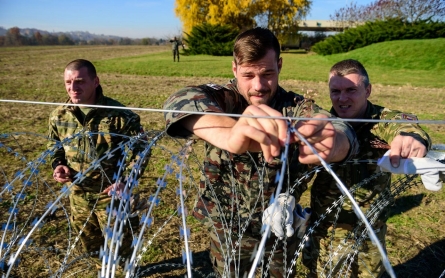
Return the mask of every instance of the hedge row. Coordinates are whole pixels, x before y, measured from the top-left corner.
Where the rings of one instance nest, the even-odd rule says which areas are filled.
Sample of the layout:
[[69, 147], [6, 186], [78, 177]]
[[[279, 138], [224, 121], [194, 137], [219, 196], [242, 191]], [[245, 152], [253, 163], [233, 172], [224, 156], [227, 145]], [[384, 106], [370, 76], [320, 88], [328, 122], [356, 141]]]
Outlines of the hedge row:
[[351, 28], [342, 33], [329, 37], [323, 41], [316, 43], [312, 48], [313, 51], [321, 55], [328, 55], [347, 52], [359, 48], [375, 43], [395, 40], [418, 39], [429, 39], [445, 37], [445, 22], [430, 22], [422, 21], [414, 23], [407, 23], [393, 18], [393, 20], [368, 22], [365, 24], [355, 28]]

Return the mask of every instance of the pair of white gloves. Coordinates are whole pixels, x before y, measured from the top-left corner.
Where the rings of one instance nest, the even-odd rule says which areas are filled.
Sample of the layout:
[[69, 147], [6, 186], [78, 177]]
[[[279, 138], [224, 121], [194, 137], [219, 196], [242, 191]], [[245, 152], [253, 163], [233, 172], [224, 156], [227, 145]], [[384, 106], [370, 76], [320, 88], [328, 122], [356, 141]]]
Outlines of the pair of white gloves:
[[310, 208], [303, 209], [300, 204], [295, 204], [295, 198], [291, 195], [284, 193], [282, 193], [277, 196], [276, 200], [272, 199], [271, 204], [263, 213], [262, 219], [263, 225], [271, 225], [271, 230], [280, 240], [284, 238], [284, 236], [289, 237], [293, 236], [295, 231], [297, 231], [297, 235], [300, 239], [304, 235], [311, 212]]
[[390, 172], [396, 174], [419, 174], [424, 185], [426, 189], [433, 191], [439, 191], [442, 187], [442, 182], [440, 179], [439, 172], [445, 172], [445, 164], [428, 157], [419, 158], [415, 157], [411, 158], [404, 158], [400, 159], [400, 165], [396, 168], [391, 165], [389, 158], [390, 151], [387, 151], [383, 157], [378, 160], [377, 165], [380, 166], [380, 169], [385, 172]]

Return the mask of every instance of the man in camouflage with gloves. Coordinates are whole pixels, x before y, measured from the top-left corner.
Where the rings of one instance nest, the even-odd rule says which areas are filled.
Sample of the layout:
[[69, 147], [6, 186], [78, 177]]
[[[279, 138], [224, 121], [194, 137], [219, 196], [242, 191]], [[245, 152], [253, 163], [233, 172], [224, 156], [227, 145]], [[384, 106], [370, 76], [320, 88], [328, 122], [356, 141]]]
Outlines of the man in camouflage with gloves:
[[[96, 108], [88, 105], [95, 105], [125, 107], [121, 103], [103, 95], [102, 89], [94, 65], [89, 61], [80, 59], [69, 62], [64, 71], [64, 84], [69, 97], [66, 105], [57, 107], [51, 114], [49, 118], [49, 137], [51, 141], [48, 145], [49, 150], [56, 148], [51, 160], [53, 170], [53, 177], [57, 182], [70, 184], [71, 225], [78, 234], [81, 230], [80, 240], [86, 252], [98, 252], [104, 244], [104, 237], [108, 216], [106, 209], [110, 204], [113, 193], [126, 202], [130, 201], [129, 190], [125, 183], [129, 177], [133, 165], [139, 161], [140, 169], [135, 173], [131, 173], [132, 179], [136, 179], [145, 167], [146, 158], [142, 164], [139, 156], [144, 149], [145, 142], [139, 139], [133, 144], [131, 149], [124, 148], [124, 143], [128, 142], [131, 136], [134, 139], [143, 132], [139, 116], [128, 109]], [[132, 227], [137, 227], [138, 221], [136, 217], [125, 220], [126, 224], [120, 252], [124, 256], [131, 255]], [[122, 172], [118, 176], [119, 165], [126, 165]], [[125, 202], [116, 200], [113, 204], [124, 206]], [[79, 180], [77, 174], [82, 174], [84, 178]], [[133, 221], [136, 225], [129, 225], [129, 221]]]
[[[186, 138], [196, 138], [204, 140], [206, 157], [199, 187], [199, 195], [192, 214], [210, 230], [210, 257], [215, 270], [223, 277], [241, 277], [252, 268], [251, 255], [256, 254], [255, 249], [262, 237], [262, 218], [268, 221], [273, 233], [267, 242], [265, 250], [266, 257], [273, 255], [269, 267], [269, 275], [273, 277], [286, 277], [288, 271], [291, 278], [296, 274], [290, 262], [299, 243], [292, 228], [293, 206], [299, 199], [299, 193], [305, 186], [296, 182], [307, 169], [307, 164], [320, 162], [305, 143], [304, 145], [293, 132], [290, 137], [290, 148], [287, 159], [288, 165], [282, 192], [276, 192], [277, 184], [275, 180], [282, 163], [279, 156], [285, 144], [288, 128], [288, 121], [275, 118], [284, 116], [309, 117], [314, 119], [290, 123], [316, 148], [321, 157], [331, 162], [344, 160], [356, 151], [356, 139], [351, 127], [343, 122], [333, 123], [316, 119], [325, 119], [331, 115], [314, 105], [312, 101], [294, 93], [287, 92], [278, 85], [278, 78], [282, 65], [279, 42], [270, 30], [262, 28], [254, 28], [241, 33], [235, 41], [232, 68], [235, 79], [223, 86], [212, 84], [187, 87], [170, 96], [164, 104], [164, 109], [171, 110], [165, 113], [167, 132], [172, 136]], [[262, 215], [274, 195], [280, 206], [271, 219]], [[272, 252], [272, 246], [277, 238], [280, 238], [277, 248]], [[240, 117], [224, 116], [217, 113], [227, 113], [240, 115]], [[208, 112], [204, 115], [197, 115], [192, 112]], [[279, 225], [274, 225], [274, 221], [279, 221]], [[258, 116], [263, 118], [248, 117]]]
[[[387, 194], [391, 183], [391, 173], [378, 173], [377, 164], [366, 161], [382, 158], [385, 153], [390, 150], [389, 159], [393, 167], [398, 167], [401, 158], [424, 157], [431, 146], [430, 138], [422, 128], [414, 122], [418, 118], [414, 115], [393, 110], [373, 104], [368, 99], [371, 93], [371, 86], [367, 72], [363, 65], [355, 60], [350, 59], [338, 62], [331, 69], [329, 75], [329, 88], [332, 107], [330, 112], [335, 116], [346, 119], [364, 119], [365, 121], [350, 122], [356, 132], [360, 147], [360, 151], [353, 159], [358, 162], [332, 166], [333, 169], [346, 186], [353, 191], [353, 195], [364, 213], [370, 208], [379, 196]], [[363, 232], [363, 228], [357, 227], [358, 220], [348, 199], [342, 205], [338, 200], [342, 194], [331, 175], [325, 171], [320, 171], [317, 175], [311, 189], [311, 205], [312, 213], [309, 226], [321, 220], [320, 225], [316, 227], [311, 239], [310, 243], [304, 251], [303, 262], [310, 270], [309, 277], [335, 277], [341, 273], [344, 277], [380, 277], [384, 271], [380, 254], [377, 248]], [[384, 208], [375, 216], [373, 227], [379, 241], [385, 247], [386, 221], [388, 217], [388, 209]], [[371, 120], [406, 120], [406, 123], [365, 122]], [[369, 182], [363, 182], [375, 175]], [[340, 205], [333, 208], [335, 202]]]

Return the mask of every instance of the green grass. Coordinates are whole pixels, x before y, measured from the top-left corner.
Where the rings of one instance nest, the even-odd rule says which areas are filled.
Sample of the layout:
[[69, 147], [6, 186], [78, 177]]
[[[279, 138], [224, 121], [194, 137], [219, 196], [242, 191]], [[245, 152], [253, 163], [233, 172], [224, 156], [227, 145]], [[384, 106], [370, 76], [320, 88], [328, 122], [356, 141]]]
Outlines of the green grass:
[[[357, 59], [363, 63], [367, 69], [372, 83], [388, 85], [407, 85], [438, 88], [445, 87], [445, 78], [438, 78], [445, 75], [445, 39], [395, 41], [380, 43], [346, 53], [325, 56], [305, 54], [300, 52], [282, 52], [283, 62], [283, 70], [280, 76], [281, 80], [303, 80], [325, 82], [330, 68], [333, 64], [341, 60], [350, 58]], [[232, 74], [230, 69], [232, 57], [216, 57], [207, 55], [187, 56], [182, 55], [179, 63], [173, 63], [170, 51], [130, 57], [124, 57], [94, 62], [102, 72], [125, 74], [160, 76], [180, 76], [191, 77], [195, 76], [208, 77], [218, 77], [231, 78]]]
[[327, 81], [329, 69], [334, 64], [339, 61], [346, 59], [358, 59], [366, 68], [370, 77], [371, 83], [389, 85], [405, 85], [440, 88], [445, 86], [445, 79], [439, 77], [445, 75], [445, 38], [440, 39], [392, 41], [375, 44], [359, 49], [345, 53], [326, 56], [314, 55], [306, 55], [287, 53], [283, 53], [284, 64], [281, 79], [291, 79], [317, 81]]
[[[69, 60], [83, 58], [93, 61], [97, 68], [105, 93], [129, 106], [149, 108], [161, 108], [166, 97], [183, 86], [194, 84], [201, 84], [218, 77], [224, 82], [231, 77], [231, 57], [191, 56], [181, 56], [181, 63], [173, 63], [169, 46], [164, 48], [135, 46], [91, 46], [85, 47], [72, 46], [68, 47], [32, 47], [0, 48], [0, 98], [57, 102], [67, 99], [62, 82], [63, 68]], [[347, 58], [356, 58], [363, 62], [369, 71], [373, 87], [371, 101], [391, 108], [413, 113], [423, 120], [445, 120], [445, 90], [443, 52], [445, 39], [419, 41], [390, 42], [373, 45], [347, 53], [329, 56], [321, 56], [292, 51], [283, 53], [284, 65], [280, 83], [283, 87], [300, 93], [310, 89], [318, 92], [317, 103], [326, 108], [330, 106], [327, 90], [327, 73], [334, 62]], [[428, 260], [439, 258], [441, 266], [445, 255], [431, 253], [438, 250], [433, 248], [439, 240], [443, 240], [443, 232], [445, 189], [438, 192], [427, 192], [420, 184], [409, 189], [396, 199], [395, 212], [388, 222], [390, 227], [387, 238], [388, 253], [393, 265], [416, 265], [410, 261], [418, 252], [431, 250]], [[48, 116], [52, 106], [0, 103], [0, 115], [4, 120], [0, 125], [1, 132], [27, 131], [46, 135]], [[182, 220], [178, 215], [164, 229], [166, 235], [158, 236], [143, 257], [140, 265], [152, 263], [177, 256], [182, 252], [178, 229]], [[163, 167], [171, 162], [171, 153], [160, 148], [164, 147], [175, 152], [180, 149], [179, 143], [161, 141], [153, 152], [149, 166], [141, 180], [141, 194], [152, 194], [157, 179], [165, 172]], [[168, 187], [163, 189], [161, 203], [155, 210], [153, 227], [149, 232], [155, 232], [177, 208], [179, 198], [176, 193], [178, 183], [174, 176], [167, 176]], [[46, 223], [42, 230], [52, 233], [50, 239], [42, 232], [34, 240], [48, 246], [65, 243], [68, 226], [65, 222], [59, 220]], [[197, 167], [202, 160], [202, 142], [198, 141], [193, 148], [199, 158], [190, 155], [193, 180], [188, 181], [190, 188], [187, 192], [187, 208], [193, 208], [195, 190], [199, 180]], [[208, 248], [207, 230], [195, 219], [188, 215], [187, 222], [191, 229], [191, 240], [194, 252]], [[24, 141], [26, 137], [15, 139], [21, 143], [20, 153], [26, 154], [30, 158], [34, 158], [45, 149], [46, 141], [41, 138]], [[146, 130], [163, 128], [164, 121], [160, 113], [140, 112], [142, 123]], [[7, 175], [25, 167], [23, 163], [2, 149], [3, 158], [2, 171]], [[444, 125], [424, 124], [425, 128], [433, 139], [433, 143], [445, 143]], [[44, 263], [29, 256], [25, 276], [38, 276], [40, 269], [35, 267]], [[51, 180], [50, 167], [42, 167], [42, 175], [54, 191], [59, 191], [62, 187]], [[438, 277], [417, 275], [418, 270], [429, 269], [417, 266], [412, 276], [402, 274], [398, 277]], [[40, 204], [46, 204], [52, 193], [45, 196], [39, 192]], [[11, 206], [11, 200], [4, 200], [0, 205], [3, 210]], [[12, 138], [6, 143], [18, 150], [17, 145]], [[297, 269], [299, 274], [306, 270], [297, 262]], [[81, 273], [85, 277], [95, 277], [89, 273]], [[308, 201], [309, 190], [302, 197]], [[56, 234], [52, 227], [58, 225]], [[400, 84], [410, 84], [413, 86], [400, 86]], [[66, 197], [63, 202], [68, 203]]]
[[171, 51], [164, 52], [133, 57], [123, 57], [114, 59], [99, 61], [95, 62], [96, 66], [103, 72], [126, 74], [158, 76], [186, 76], [191, 77], [196, 76], [211, 77], [215, 76], [220, 77], [231, 77], [232, 75], [230, 70], [231, 64], [231, 57], [218, 57], [206, 55], [186, 56], [181, 55], [180, 62], [178, 63], [173, 62]]

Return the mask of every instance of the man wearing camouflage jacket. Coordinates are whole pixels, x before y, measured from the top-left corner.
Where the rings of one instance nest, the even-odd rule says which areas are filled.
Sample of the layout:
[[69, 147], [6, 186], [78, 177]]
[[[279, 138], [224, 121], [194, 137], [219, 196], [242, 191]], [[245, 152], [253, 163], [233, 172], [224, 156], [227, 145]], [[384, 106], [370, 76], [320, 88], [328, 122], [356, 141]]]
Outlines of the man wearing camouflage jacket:
[[[361, 63], [355, 60], [350, 59], [338, 62], [330, 69], [329, 82], [330, 97], [332, 104], [331, 113], [336, 116], [347, 119], [398, 120], [406, 120], [406, 123], [366, 122], [350, 122], [356, 133], [359, 141], [360, 151], [354, 158], [357, 162], [334, 166], [334, 170], [346, 186], [353, 190], [353, 195], [364, 213], [370, 208], [379, 196], [387, 194], [391, 183], [391, 174], [387, 172], [379, 174], [376, 163], [368, 163], [363, 161], [380, 159], [390, 148], [390, 159], [393, 167], [398, 167], [400, 158], [417, 157], [424, 157], [431, 146], [430, 138], [415, 121], [417, 116], [372, 104], [368, 99], [371, 93], [371, 86], [367, 72]], [[338, 275], [350, 277], [380, 277], [384, 271], [380, 254], [376, 246], [372, 244], [369, 238], [362, 228], [357, 227], [358, 220], [348, 199], [342, 204], [338, 202], [341, 193], [331, 175], [324, 170], [318, 173], [311, 189], [311, 225], [321, 220], [320, 225], [316, 227], [309, 246], [304, 250], [303, 259], [304, 264], [310, 268], [310, 277], [333, 277]], [[373, 227], [380, 242], [385, 246], [386, 222], [388, 215], [388, 208], [383, 208], [381, 212], [375, 216]], [[333, 208], [335, 201], [340, 205]], [[370, 182], [363, 182], [373, 176]], [[348, 246], [356, 246], [349, 250]]]
[[[144, 150], [144, 142], [139, 140], [129, 149], [124, 159], [124, 149], [122, 144], [143, 132], [139, 116], [131, 111], [126, 109], [100, 108], [88, 107], [88, 105], [95, 105], [125, 107], [121, 103], [103, 95], [101, 86], [94, 65], [87, 60], [79, 59], [71, 62], [66, 66], [64, 74], [65, 87], [69, 97], [67, 104], [56, 108], [49, 117], [49, 137], [51, 141], [48, 145], [48, 149], [52, 149], [58, 144], [63, 144], [57, 148], [52, 156], [53, 177], [58, 182], [71, 184], [70, 189], [71, 225], [78, 234], [81, 230], [80, 240], [86, 252], [97, 252], [104, 243], [104, 235], [108, 216], [106, 208], [111, 202], [111, 195], [116, 192], [119, 197], [128, 201], [128, 188], [125, 188], [125, 180], [130, 173], [132, 165], [139, 159], [139, 154]], [[132, 240], [131, 233], [132, 228], [127, 222], [120, 252], [124, 257], [129, 255]], [[124, 172], [117, 176], [119, 166], [123, 161], [126, 166]], [[77, 179], [77, 173], [81, 173], [84, 179]], [[92, 168], [93, 164], [100, 160], [98, 167]], [[77, 104], [83, 106], [70, 106], [70, 104]], [[125, 203], [116, 201], [115, 203], [123, 205]], [[134, 218], [132, 222], [137, 223], [138, 219]], [[77, 180], [75, 185], [70, 183]], [[132, 175], [133, 179], [138, 176]], [[105, 154], [106, 159], [102, 159]]]
[[[214, 269], [223, 277], [242, 277], [252, 266], [251, 256], [256, 253], [255, 248], [261, 239], [262, 215], [272, 196], [284, 193], [299, 198], [299, 191], [304, 190], [305, 183], [298, 183], [308, 166], [303, 164], [318, 163], [318, 159], [306, 145], [300, 142], [295, 134], [291, 134], [289, 153], [287, 159], [289, 163], [285, 175], [282, 192], [276, 192], [277, 184], [275, 180], [283, 162], [278, 157], [285, 143], [288, 126], [285, 120], [272, 118], [283, 116], [325, 118], [331, 116], [327, 112], [320, 109], [302, 96], [283, 90], [278, 84], [278, 76], [282, 66], [282, 60], [278, 40], [269, 29], [255, 28], [242, 33], [237, 37], [234, 47], [234, 59], [232, 69], [235, 79], [225, 86], [209, 84], [184, 88], [168, 98], [164, 105], [167, 131], [172, 136], [186, 138], [197, 138], [205, 141], [205, 155], [204, 168], [199, 187], [199, 195], [192, 214], [210, 230], [210, 256]], [[322, 157], [330, 161], [340, 161], [355, 153], [355, 135], [347, 124], [340, 122], [334, 125], [328, 121], [310, 120], [291, 124], [313, 144]], [[292, 272], [289, 277], [294, 277], [295, 271], [290, 263], [298, 244], [295, 235], [287, 234], [274, 251], [267, 274], [273, 277], [285, 277], [288, 271]], [[272, 253], [271, 248], [277, 237], [272, 233], [266, 244], [266, 257]], [[240, 114], [239, 118], [216, 113]], [[208, 112], [204, 115], [196, 115], [192, 112]], [[260, 116], [264, 118], [253, 118], [248, 116]]]

